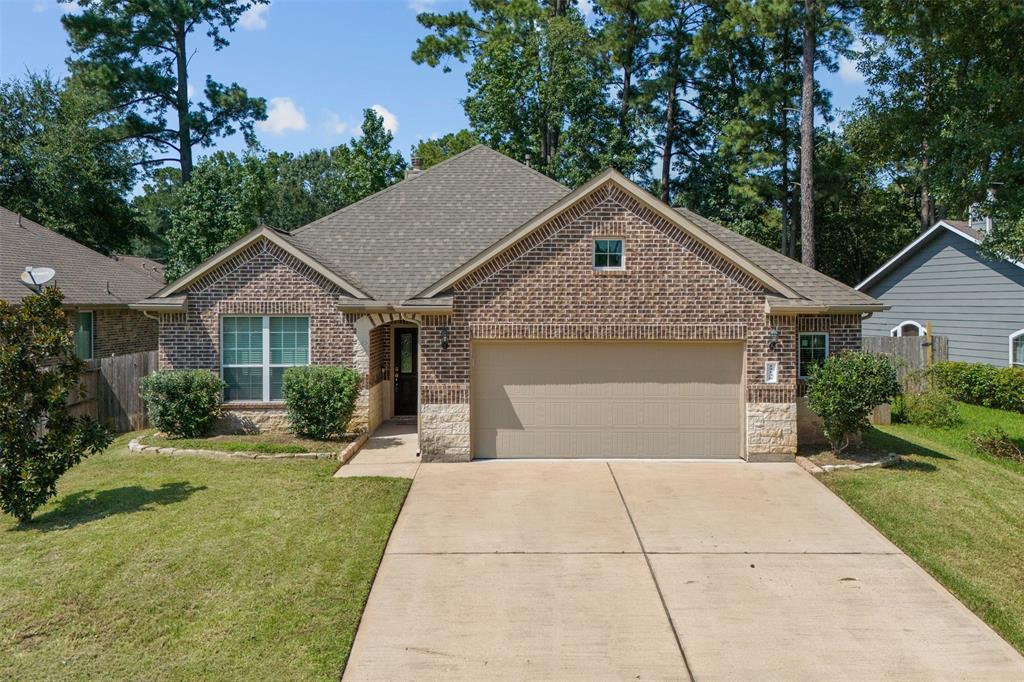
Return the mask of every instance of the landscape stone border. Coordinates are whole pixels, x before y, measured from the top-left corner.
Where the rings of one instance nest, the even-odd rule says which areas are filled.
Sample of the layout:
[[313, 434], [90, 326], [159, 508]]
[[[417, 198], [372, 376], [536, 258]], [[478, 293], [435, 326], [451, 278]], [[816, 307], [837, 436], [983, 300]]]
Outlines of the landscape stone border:
[[178, 456], [197, 456], [224, 459], [271, 460], [285, 460], [289, 459], [304, 460], [340, 460], [344, 462], [351, 458], [366, 439], [365, 433], [349, 444], [340, 452], [271, 453], [243, 452], [153, 446], [142, 443], [140, 438], [133, 438], [128, 445], [130, 452], [171, 455]]
[[819, 465], [806, 457], [800, 456], [796, 458], [799, 465], [812, 474], [817, 474], [840, 470], [856, 470], [875, 467], [886, 467], [891, 466], [901, 461], [901, 456], [895, 453], [889, 453], [877, 461], [865, 463], [847, 464], [825, 464]]

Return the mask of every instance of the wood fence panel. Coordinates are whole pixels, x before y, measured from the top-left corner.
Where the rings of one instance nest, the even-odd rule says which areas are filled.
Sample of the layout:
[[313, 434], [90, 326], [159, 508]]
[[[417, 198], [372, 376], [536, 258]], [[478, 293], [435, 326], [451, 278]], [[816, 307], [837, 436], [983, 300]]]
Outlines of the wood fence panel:
[[69, 413], [76, 416], [89, 416], [119, 433], [148, 427], [148, 417], [141, 395], [141, 378], [158, 370], [158, 351], [148, 351], [90, 360], [82, 374], [79, 390], [68, 396]]
[[888, 356], [894, 360], [901, 384], [908, 390], [923, 390], [927, 388], [927, 381], [923, 371], [929, 366], [929, 351], [931, 351], [931, 364], [946, 361], [948, 357], [948, 337], [932, 335], [930, 347], [926, 336], [889, 337], [885, 336], [864, 336], [862, 342], [862, 348], [867, 351]]

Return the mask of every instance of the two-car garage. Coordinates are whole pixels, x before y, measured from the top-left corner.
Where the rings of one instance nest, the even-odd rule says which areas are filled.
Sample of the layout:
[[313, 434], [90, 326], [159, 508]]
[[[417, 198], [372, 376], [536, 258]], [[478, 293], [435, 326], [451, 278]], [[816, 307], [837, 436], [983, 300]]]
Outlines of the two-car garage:
[[472, 344], [472, 446], [474, 458], [584, 458], [588, 457], [681, 458], [740, 458], [743, 448], [743, 344], [715, 342], [668, 342], [482, 341]]

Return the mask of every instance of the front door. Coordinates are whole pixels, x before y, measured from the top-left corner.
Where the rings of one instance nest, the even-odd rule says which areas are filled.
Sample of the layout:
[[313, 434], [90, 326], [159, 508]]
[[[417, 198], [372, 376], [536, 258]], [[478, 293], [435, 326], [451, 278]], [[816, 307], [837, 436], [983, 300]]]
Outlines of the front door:
[[417, 414], [418, 392], [418, 328], [394, 328], [394, 346], [395, 376], [394, 415], [399, 416]]

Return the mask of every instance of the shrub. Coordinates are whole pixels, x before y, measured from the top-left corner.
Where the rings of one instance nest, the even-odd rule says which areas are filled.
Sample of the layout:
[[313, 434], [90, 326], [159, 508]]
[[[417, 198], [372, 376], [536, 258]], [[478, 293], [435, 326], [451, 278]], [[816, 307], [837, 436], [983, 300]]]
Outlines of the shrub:
[[67, 406], [68, 394], [78, 387], [82, 363], [75, 358], [73, 334], [62, 308], [63, 295], [55, 286], [40, 294], [27, 296], [16, 306], [0, 300], [0, 508], [23, 523], [29, 521], [36, 510], [56, 493], [56, 484], [61, 475], [88, 455], [97, 453], [109, 445], [111, 434], [91, 419], [70, 416]]
[[1024, 413], [1024, 368], [1000, 368], [981, 363], [943, 362], [932, 367], [932, 375], [935, 385], [944, 390], [953, 398], [963, 402], [994, 408]]
[[344, 435], [353, 414], [361, 383], [361, 374], [351, 369], [342, 367], [308, 365], [291, 367], [285, 371], [283, 379], [283, 391], [292, 428], [297, 434], [318, 439], [325, 439]]
[[1002, 428], [998, 426], [984, 432], [974, 432], [969, 437], [973, 445], [980, 451], [996, 458], [1002, 458], [1024, 463], [1024, 453], [1021, 449], [1008, 435]]
[[209, 433], [220, 414], [220, 408], [224, 385], [223, 381], [209, 370], [175, 370], [157, 372], [142, 379], [142, 395], [147, 407], [151, 422], [159, 429], [170, 436], [192, 438], [205, 436]]
[[849, 352], [832, 356], [812, 369], [807, 392], [808, 405], [823, 421], [823, 431], [833, 450], [838, 453], [847, 447], [850, 435], [861, 431], [869, 426], [868, 415], [876, 406], [889, 402], [900, 393], [896, 370], [889, 358], [866, 352]]
[[923, 425], [938, 428], [951, 428], [962, 422], [957, 402], [945, 392], [939, 389], [932, 389], [924, 392], [905, 394], [900, 401], [901, 405], [899, 409], [901, 420], [913, 424]]

